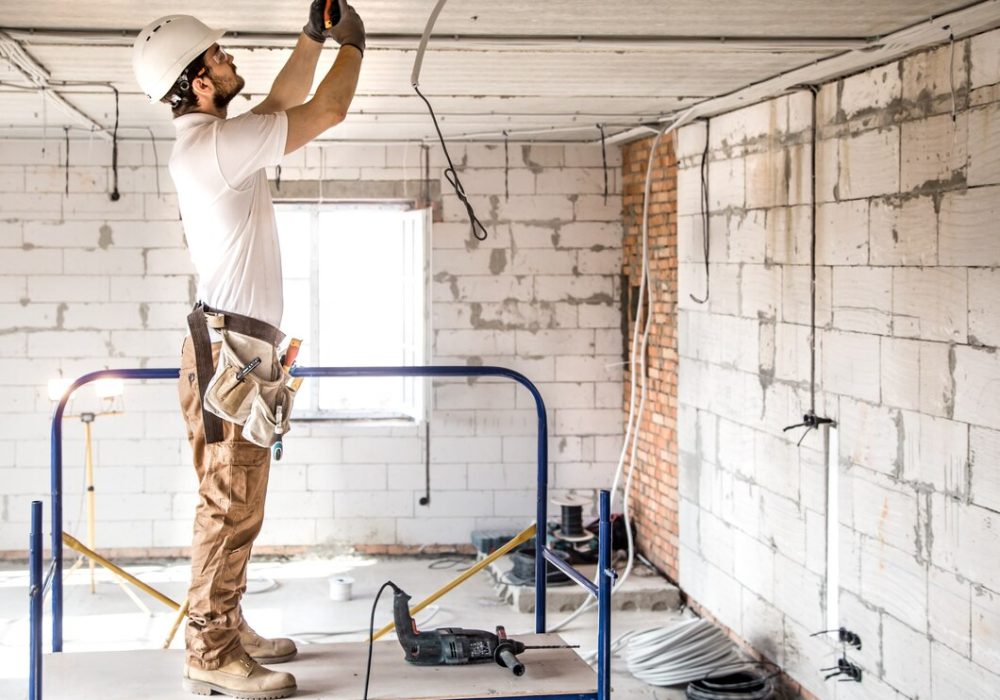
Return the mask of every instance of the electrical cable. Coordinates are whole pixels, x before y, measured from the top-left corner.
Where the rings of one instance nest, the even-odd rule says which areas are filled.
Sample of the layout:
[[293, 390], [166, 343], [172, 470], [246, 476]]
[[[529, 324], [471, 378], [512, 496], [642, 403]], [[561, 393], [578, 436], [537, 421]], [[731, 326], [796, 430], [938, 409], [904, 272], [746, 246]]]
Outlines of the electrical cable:
[[708, 160], [710, 141], [710, 119], [705, 119], [705, 143], [700, 168], [701, 190], [701, 210], [703, 241], [703, 249], [706, 285], [704, 298], [698, 298], [693, 294], [689, 294], [690, 298], [699, 305], [708, 302], [710, 291], [710, 266], [709, 262], [710, 252], [710, 219], [708, 171]]
[[[731, 665], [720, 666], [710, 672], [703, 678], [692, 681], [686, 688], [686, 697], [691, 700], [768, 700], [775, 695], [775, 679], [781, 675], [780, 667], [768, 661], [740, 663], [733, 671]], [[759, 673], [755, 667], [775, 669], [770, 672]]]
[[949, 83], [951, 103], [950, 116], [954, 125], [957, 118], [956, 95], [954, 79], [955, 38], [954, 33], [948, 25], [949, 35], [950, 52], [949, 55]]
[[[643, 325], [641, 352], [637, 352], [641, 313], [637, 313], [633, 328], [631, 358], [629, 363], [630, 377], [629, 412], [623, 444], [611, 489], [611, 497], [615, 497], [624, 467], [626, 454], [630, 454], [629, 470], [623, 491], [623, 508], [627, 545], [627, 565], [622, 575], [618, 577], [612, 589], [612, 595], [628, 580], [634, 565], [635, 551], [629, 506], [638, 442], [638, 429], [645, 406], [646, 390], [646, 350], [648, 343], [649, 323]], [[640, 284], [640, 295], [637, 306], [641, 311], [643, 298], [647, 288], [652, 299], [652, 288], [648, 276], [649, 261], [648, 238], [649, 204], [655, 152], [661, 138], [686, 124], [695, 112], [691, 107], [658, 132], [651, 145], [645, 182], [642, 224], [642, 272]], [[577, 609], [555, 625], [548, 628], [549, 633], [558, 631], [596, 604], [594, 597], [588, 597]], [[638, 355], [641, 368], [641, 385], [639, 406], [636, 412], [636, 359]]]
[[509, 133], [505, 130], [503, 131], [504, 141], [505, 169], [504, 172], [505, 197], [505, 201], [509, 201], [509, 167]]
[[819, 88], [811, 85], [810, 90], [812, 99], [811, 104], [811, 168], [812, 172], [810, 205], [811, 209], [810, 270], [810, 413], [815, 416], [816, 378], [816, 289], [817, 227], [816, 166], [816, 145], [818, 133], [817, 124], [817, 100]]
[[363, 700], [368, 700], [368, 695], [372, 661], [374, 637], [374, 621], [377, 605], [382, 592], [388, 587], [392, 587], [395, 592], [399, 590], [391, 580], [384, 582], [376, 595], [372, 606], [369, 630], [368, 647], [368, 651], [363, 696]]
[[602, 164], [604, 183], [604, 204], [607, 204], [609, 194], [608, 179], [608, 172], [605, 128], [604, 124], [597, 124], [600, 134], [602, 154]]
[[156, 192], [158, 198], [162, 196], [161, 194], [159, 164], [157, 145], [155, 134], [150, 127], [145, 127], [149, 134], [152, 145], [155, 173]]
[[112, 202], [118, 202], [121, 196], [119, 192], [118, 153], [118, 132], [120, 112], [120, 94], [118, 89], [114, 85], [108, 84], [114, 92], [115, 106], [115, 118], [112, 136], [112, 166], [113, 182], [112, 191], [109, 196]]
[[[245, 590], [245, 595], [250, 595], [261, 594], [275, 590], [280, 587], [280, 583], [276, 580], [268, 577], [260, 577], [260, 578], [247, 579], [247, 586]], [[249, 584], [257, 580], [263, 584], [261, 588], [252, 589]]]
[[471, 230], [473, 237], [481, 241], [487, 238], [488, 232], [476, 215], [473, 207], [466, 194], [449, 152], [431, 103], [419, 89], [419, 76], [428, 42], [436, 20], [447, 0], [438, 0], [428, 20], [417, 51], [411, 76], [411, 84], [417, 94], [425, 104], [428, 110], [448, 164], [444, 172], [445, 177], [452, 186], [459, 200], [465, 207], [469, 218]]
[[[458, 565], [468, 564], [468, 557], [456, 556], [447, 556], [433, 561], [426, 567], [430, 570], [446, 570], [453, 569]], [[468, 565], [456, 570], [460, 572], [468, 570], [472, 565]]]
[[69, 128], [64, 125], [64, 139], [66, 152], [65, 157], [65, 165], [64, 169], [65, 173], [65, 195], [69, 195], [70, 164], [70, 147]]
[[721, 667], [738, 666], [742, 669], [744, 662], [736, 646], [721, 629], [701, 618], [693, 618], [668, 627], [654, 628], [639, 631], [630, 636], [623, 646], [627, 667], [632, 675], [647, 683], [658, 686], [675, 685], [700, 679]]
[[[370, 638], [372, 630], [367, 627], [356, 628], [356, 629], [301, 631], [291, 632], [288, 636], [305, 644], [313, 644], [318, 639], [356, 634], [368, 633]], [[440, 612], [443, 608], [434, 605], [430, 605], [422, 611], [427, 614], [421, 618], [414, 618], [418, 628], [425, 625]], [[310, 637], [315, 639], [305, 639]]]
[[811, 92], [812, 99], [811, 108], [811, 204], [810, 275], [810, 330], [809, 339], [810, 361], [810, 406], [801, 423], [784, 427], [782, 433], [801, 427], [806, 428], [797, 443], [798, 448], [812, 429], [816, 429], [823, 424], [836, 424], [832, 419], [818, 416], [816, 412], [816, 338], [817, 332], [816, 312], [817, 292], [816, 288], [817, 270], [816, 256], [817, 252], [817, 233], [816, 158], [818, 129], [817, 124], [817, 99], [819, 87], [815, 85], [810, 85], [806, 88]]
[[[647, 391], [646, 372], [646, 353], [650, 328], [648, 314], [643, 313], [643, 300], [647, 290], [652, 300], [652, 286], [649, 280], [649, 252], [648, 239], [649, 205], [653, 168], [656, 150], [662, 137], [672, 132], [687, 122], [693, 113], [693, 109], [689, 109], [672, 122], [661, 129], [651, 143], [645, 182], [641, 230], [642, 248], [641, 278], [639, 288], [638, 310], [633, 325], [630, 367], [629, 413], [623, 443], [611, 488], [611, 497], [615, 498], [625, 466], [626, 455], [629, 455], [629, 467], [622, 495], [622, 503], [628, 555], [626, 567], [612, 589], [612, 595], [628, 580], [634, 565], [635, 551], [629, 504], [638, 444], [638, 431], [644, 411]], [[564, 627], [595, 604], [594, 597], [588, 597], [578, 608], [561, 621], [548, 628], [548, 632], [555, 632]], [[636, 410], [637, 373], [641, 376], [638, 410]], [[649, 310], [653, 308], [653, 303], [648, 303]], [[640, 320], [642, 332], [640, 340]], [[640, 371], [636, 372], [637, 363]]]

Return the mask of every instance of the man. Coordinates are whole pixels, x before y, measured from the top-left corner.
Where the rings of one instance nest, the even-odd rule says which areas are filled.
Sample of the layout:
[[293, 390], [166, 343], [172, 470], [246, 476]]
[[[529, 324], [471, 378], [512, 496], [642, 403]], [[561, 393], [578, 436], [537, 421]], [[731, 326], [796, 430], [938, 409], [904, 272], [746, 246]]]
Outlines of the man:
[[[315, 0], [294, 50], [263, 101], [247, 113], [228, 120], [226, 107], [245, 85], [231, 57], [217, 42], [224, 33], [211, 29], [193, 17], [176, 15], [160, 18], [143, 29], [134, 43], [133, 66], [138, 82], [150, 100], [170, 103], [177, 135], [170, 162], [187, 242], [198, 277], [198, 306], [189, 319], [190, 334], [182, 349], [179, 394], [200, 486], [194, 525], [184, 684], [193, 694], [210, 695], [213, 691], [239, 698], [265, 699], [290, 697], [297, 687], [293, 675], [266, 669], [259, 664], [289, 661], [297, 651], [290, 639], [262, 639], [243, 620], [240, 605], [251, 547], [261, 527], [271, 451], [243, 440], [240, 427], [203, 411], [203, 394], [219, 357], [219, 337], [206, 329], [206, 314], [213, 329], [223, 327], [277, 344], [281, 341], [282, 274], [274, 212], [264, 167], [279, 165], [283, 155], [298, 149], [344, 119], [355, 92], [365, 44], [364, 23], [345, 0], [333, 0], [331, 9], [324, 0]], [[306, 101], [324, 40], [329, 35], [340, 44], [338, 56], [311, 99]]]

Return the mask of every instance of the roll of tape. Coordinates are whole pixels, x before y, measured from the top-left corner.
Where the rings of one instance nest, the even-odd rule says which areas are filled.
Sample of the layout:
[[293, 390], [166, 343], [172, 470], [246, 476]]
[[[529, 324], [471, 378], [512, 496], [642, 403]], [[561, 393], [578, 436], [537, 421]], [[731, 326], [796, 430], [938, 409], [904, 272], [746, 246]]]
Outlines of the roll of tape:
[[330, 595], [331, 600], [336, 601], [351, 601], [352, 593], [353, 578], [345, 576], [334, 576], [329, 579]]

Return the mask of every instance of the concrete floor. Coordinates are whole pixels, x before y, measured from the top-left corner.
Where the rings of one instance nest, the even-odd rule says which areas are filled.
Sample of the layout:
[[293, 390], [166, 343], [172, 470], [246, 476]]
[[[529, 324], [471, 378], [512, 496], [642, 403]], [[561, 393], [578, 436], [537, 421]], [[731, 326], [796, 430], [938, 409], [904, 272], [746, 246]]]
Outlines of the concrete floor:
[[[248, 593], [244, 600], [245, 617], [262, 634], [292, 636], [300, 642], [300, 649], [307, 650], [309, 644], [364, 640], [374, 595], [383, 582], [390, 578], [418, 601], [457, 575], [472, 559], [457, 560], [451, 568], [430, 568], [443, 565], [432, 558], [335, 556], [254, 562], [250, 565]], [[173, 621], [173, 613], [159, 602], [140, 594], [153, 614], [144, 614], [107, 574], [98, 568], [96, 594], [90, 592], [89, 572], [83, 569], [66, 579], [64, 646], [65, 652], [159, 649]], [[427, 619], [429, 608], [416, 617], [421, 628], [452, 626], [491, 629], [502, 623], [512, 637], [534, 631], [534, 615], [516, 612], [498, 599], [489, 575], [480, 573], [442, 599], [433, 618]], [[0, 698], [26, 698], [28, 626], [27, 621], [27, 576], [24, 566], [0, 565]], [[185, 597], [189, 566], [181, 561], [125, 566], [129, 571], [178, 602]], [[614, 695], [634, 699], [679, 700], [685, 696], [680, 688], [654, 688], [632, 678], [619, 659], [612, 662]], [[676, 611], [623, 610], [612, 613], [613, 636], [631, 630], [666, 624], [682, 616]], [[596, 610], [580, 616], [559, 633], [568, 643], [579, 644], [582, 653], [596, 646]], [[354, 579], [352, 600], [338, 603], [329, 599], [330, 576], [349, 576]], [[391, 595], [384, 592], [376, 616], [376, 628], [391, 619]], [[183, 630], [173, 640], [172, 649], [183, 649]], [[45, 621], [46, 649], [52, 619], [47, 608]], [[563, 618], [565, 613], [549, 613], [549, 627]], [[142, 668], [122, 668], [122, 674], [142, 674]], [[337, 669], [334, 661], [330, 673], [343, 673], [350, 669]], [[531, 657], [527, 651], [522, 660], [530, 667]], [[177, 698], [191, 697], [178, 690]]]

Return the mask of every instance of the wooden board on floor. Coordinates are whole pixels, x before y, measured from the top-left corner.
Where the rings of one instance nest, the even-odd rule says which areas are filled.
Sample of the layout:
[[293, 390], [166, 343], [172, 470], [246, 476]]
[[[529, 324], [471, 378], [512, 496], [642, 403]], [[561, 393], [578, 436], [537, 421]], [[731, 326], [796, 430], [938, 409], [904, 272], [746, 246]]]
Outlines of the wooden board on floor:
[[[485, 664], [447, 667], [417, 667], [404, 662], [402, 649], [394, 639], [375, 642], [369, 700], [451, 700], [459, 698], [491, 698], [564, 695], [573, 696], [596, 692], [596, 673], [571, 649], [527, 650], [520, 658], [527, 670], [523, 676], [515, 677], [510, 671], [495, 664]], [[140, 650], [134, 651], [47, 654], [44, 659], [44, 700], [137, 700], [187, 700], [193, 696], [181, 688], [183, 652], [179, 650]], [[294, 673], [298, 684], [297, 698], [322, 698], [326, 700], [361, 700], [363, 689], [368, 643], [352, 643], [303, 645], [294, 661], [273, 668]], [[564, 643], [557, 634], [517, 636], [526, 644], [550, 645]]]

